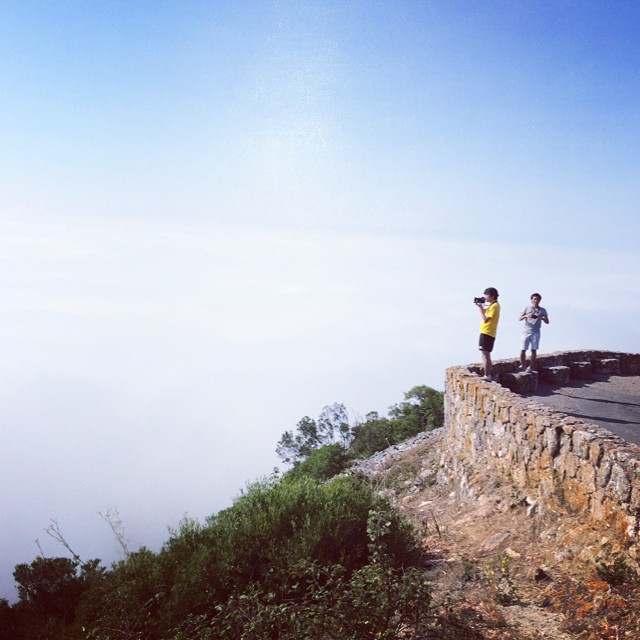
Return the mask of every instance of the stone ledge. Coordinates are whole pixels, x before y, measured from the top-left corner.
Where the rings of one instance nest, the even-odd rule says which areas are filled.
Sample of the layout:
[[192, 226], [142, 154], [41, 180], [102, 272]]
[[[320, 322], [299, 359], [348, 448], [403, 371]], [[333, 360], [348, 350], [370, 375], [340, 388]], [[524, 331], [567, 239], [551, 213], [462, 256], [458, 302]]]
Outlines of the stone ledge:
[[599, 373], [616, 374], [620, 373], [620, 358], [599, 358], [593, 360], [593, 367], [594, 371]]
[[[494, 362], [494, 372], [504, 386], [482, 380], [480, 365], [449, 367], [445, 376], [445, 425], [443, 435], [447, 446], [442, 458], [442, 470], [447, 476], [458, 478], [459, 490], [463, 494], [469, 478], [477, 469], [488, 468], [495, 477], [504, 479], [542, 506], [559, 513], [580, 514], [609, 527], [615, 535], [628, 540], [640, 536], [640, 447], [624, 441], [604, 429], [528, 401], [520, 393], [538, 379], [537, 375], [519, 371], [517, 359]], [[604, 373], [637, 375], [640, 370], [640, 355], [601, 351], [558, 352], [537, 358], [542, 373], [554, 379], [568, 379], [572, 369], [580, 375], [589, 376], [589, 369]]]
[[538, 374], [535, 372], [518, 372], [514, 373], [506, 373], [501, 375], [500, 380], [500, 384], [507, 388], [515, 393], [525, 394], [535, 392], [538, 387]]
[[575, 361], [569, 363], [571, 378], [580, 379], [587, 379], [591, 377], [593, 370], [593, 366], [591, 361]]
[[540, 376], [542, 381], [557, 384], [566, 384], [569, 380], [571, 371], [569, 366], [559, 365], [561, 366], [542, 367], [540, 370]]

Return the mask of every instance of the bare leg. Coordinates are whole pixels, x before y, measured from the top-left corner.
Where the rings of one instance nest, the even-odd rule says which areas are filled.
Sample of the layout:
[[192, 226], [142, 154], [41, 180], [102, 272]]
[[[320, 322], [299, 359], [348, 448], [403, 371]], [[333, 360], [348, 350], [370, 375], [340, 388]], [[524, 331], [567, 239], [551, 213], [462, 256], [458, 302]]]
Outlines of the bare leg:
[[484, 376], [490, 376], [492, 371], [492, 366], [491, 355], [489, 351], [481, 350], [482, 357], [484, 370]]
[[526, 364], [526, 352], [525, 350], [521, 350], [520, 353], [520, 361], [522, 368], [525, 368]]
[[537, 351], [533, 349], [531, 351], [531, 365], [530, 365], [532, 370], [536, 370], [537, 356]]

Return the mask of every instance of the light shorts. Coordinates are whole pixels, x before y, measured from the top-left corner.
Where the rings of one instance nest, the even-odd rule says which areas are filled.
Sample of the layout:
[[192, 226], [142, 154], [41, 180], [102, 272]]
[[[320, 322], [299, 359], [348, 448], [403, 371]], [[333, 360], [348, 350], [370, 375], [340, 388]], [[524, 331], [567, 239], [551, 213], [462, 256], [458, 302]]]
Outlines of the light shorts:
[[522, 334], [521, 347], [522, 350], [525, 351], [529, 349], [537, 351], [539, 349], [540, 339], [540, 332], [535, 333], [527, 334]]

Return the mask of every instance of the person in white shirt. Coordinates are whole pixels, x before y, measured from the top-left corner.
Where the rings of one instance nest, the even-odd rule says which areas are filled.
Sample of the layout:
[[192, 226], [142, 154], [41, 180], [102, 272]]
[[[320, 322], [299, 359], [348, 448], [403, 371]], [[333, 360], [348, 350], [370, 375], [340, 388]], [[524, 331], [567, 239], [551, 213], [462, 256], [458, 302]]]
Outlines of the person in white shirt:
[[[537, 358], [537, 352], [540, 342], [540, 331], [542, 322], [549, 325], [549, 318], [546, 309], [540, 306], [542, 296], [538, 293], [533, 293], [530, 298], [530, 303], [522, 312], [519, 317], [519, 321], [525, 321], [521, 342], [520, 361], [521, 368], [529, 372], [536, 370]], [[529, 367], [526, 367], [526, 353], [529, 348], [531, 351], [531, 357]]]

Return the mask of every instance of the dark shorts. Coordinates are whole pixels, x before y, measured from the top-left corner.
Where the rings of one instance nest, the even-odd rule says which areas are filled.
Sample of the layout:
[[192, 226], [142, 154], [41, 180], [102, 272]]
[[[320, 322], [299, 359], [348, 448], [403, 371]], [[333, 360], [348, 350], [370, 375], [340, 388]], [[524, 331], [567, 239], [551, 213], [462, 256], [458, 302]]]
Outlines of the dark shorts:
[[488, 352], [492, 352], [495, 340], [495, 337], [480, 333], [479, 342], [479, 349]]

